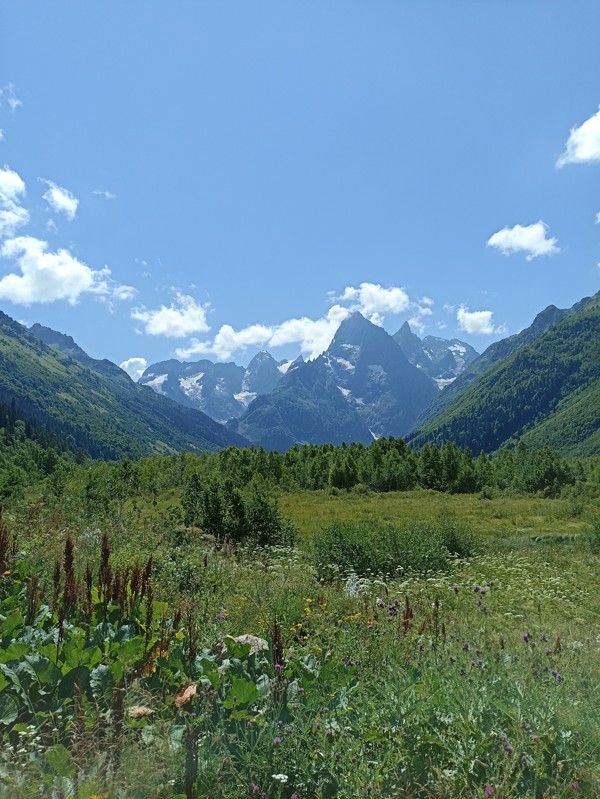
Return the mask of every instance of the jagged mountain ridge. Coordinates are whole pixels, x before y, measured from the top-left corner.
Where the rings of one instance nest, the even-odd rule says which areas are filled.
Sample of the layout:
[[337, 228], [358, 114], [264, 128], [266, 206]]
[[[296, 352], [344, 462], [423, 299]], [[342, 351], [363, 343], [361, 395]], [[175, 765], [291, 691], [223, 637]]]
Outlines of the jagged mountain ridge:
[[400, 347], [409, 361], [423, 371], [436, 382], [439, 388], [443, 388], [455, 380], [479, 355], [472, 346], [456, 338], [450, 340], [429, 335], [421, 339], [412, 330], [409, 323], [405, 322], [393, 338]]
[[206, 359], [194, 362], [181, 362], [174, 359], [150, 365], [144, 372], [139, 382], [185, 406], [200, 410], [219, 422], [239, 417], [256, 397], [272, 391], [290, 366], [290, 361], [277, 362], [268, 352], [262, 351], [253, 357], [246, 368], [233, 363], [214, 363]]
[[312, 361], [297, 365], [284, 376], [271, 394], [254, 400], [238, 421], [230, 425], [254, 442], [267, 448], [283, 450], [296, 443], [341, 443], [346, 440], [367, 443], [375, 437], [405, 435], [421, 410], [430, 402], [437, 392], [434, 382], [408, 361], [401, 349], [388, 333], [357, 312], [342, 322], [327, 351]]

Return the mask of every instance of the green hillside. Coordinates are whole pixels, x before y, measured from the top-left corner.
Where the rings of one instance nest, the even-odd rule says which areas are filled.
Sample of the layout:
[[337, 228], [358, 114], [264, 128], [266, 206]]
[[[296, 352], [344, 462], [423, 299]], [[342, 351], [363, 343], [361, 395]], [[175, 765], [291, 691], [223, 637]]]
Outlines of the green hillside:
[[71, 448], [79, 448], [93, 457], [107, 458], [132, 457], [178, 450], [213, 451], [229, 445], [243, 446], [246, 442], [242, 437], [230, 432], [201, 412], [183, 407], [132, 381], [126, 373], [116, 367], [108, 374], [88, 368], [67, 355], [39, 341], [26, 328], [0, 312], [0, 401], [9, 404], [14, 400], [19, 416], [68, 441]]
[[439, 443], [449, 439], [461, 447], [469, 446], [473, 451], [494, 451], [507, 442], [523, 437], [527, 444], [533, 446], [549, 445], [570, 456], [600, 454], [600, 295], [596, 294], [581, 310], [552, 326], [534, 341], [490, 368], [444, 410], [429, 421], [411, 440], [417, 447], [427, 442]]

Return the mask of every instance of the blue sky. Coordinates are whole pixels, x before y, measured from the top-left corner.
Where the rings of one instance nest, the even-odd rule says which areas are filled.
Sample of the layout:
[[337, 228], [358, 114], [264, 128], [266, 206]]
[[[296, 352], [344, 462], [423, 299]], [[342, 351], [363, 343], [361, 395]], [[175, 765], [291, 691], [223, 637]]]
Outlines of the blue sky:
[[550, 302], [564, 308], [600, 287], [600, 208], [600, 4], [499, 1], [420, 2], [332, 0], [225, 2], [134, 0], [93, 3], [2, 4], [0, 27], [0, 309], [25, 323], [41, 322], [72, 335], [90, 354], [120, 363], [135, 356], [150, 363], [173, 356], [246, 361], [263, 347], [279, 358], [317, 353], [344, 316], [356, 307], [393, 332], [409, 318], [420, 332], [466, 339], [480, 351], [495, 339], [519, 330]]

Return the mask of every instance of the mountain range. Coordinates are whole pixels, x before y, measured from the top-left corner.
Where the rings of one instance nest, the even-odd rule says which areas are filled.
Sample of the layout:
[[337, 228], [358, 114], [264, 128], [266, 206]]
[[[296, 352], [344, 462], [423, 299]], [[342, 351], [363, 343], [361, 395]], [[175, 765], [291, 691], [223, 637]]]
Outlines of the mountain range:
[[228, 446], [258, 445], [282, 451], [297, 443], [369, 442], [382, 436], [404, 437], [416, 446], [448, 440], [474, 451], [492, 452], [521, 439], [533, 446], [548, 444], [568, 455], [600, 454], [600, 293], [565, 310], [550, 305], [524, 331], [492, 344], [480, 355], [461, 340], [417, 336], [406, 322], [393, 337], [357, 312], [343, 321], [326, 351], [312, 361], [276, 361], [268, 352], [261, 352], [245, 367], [232, 363], [162, 361], [149, 367], [138, 384], [111, 361], [91, 358], [71, 337], [38, 324], [28, 329], [0, 312], [0, 403], [13, 408], [18, 417], [65, 440], [69, 447], [103, 459], [185, 450], [209, 451]]
[[152, 388], [159, 394], [169, 397], [183, 405], [201, 410], [217, 421], [222, 422], [241, 416], [251, 402], [258, 396], [271, 393], [290, 366], [292, 361], [276, 361], [269, 353], [264, 351], [257, 354], [245, 368], [234, 363], [214, 363], [208, 360], [183, 363], [174, 359], [153, 364], [145, 370], [139, 382]]

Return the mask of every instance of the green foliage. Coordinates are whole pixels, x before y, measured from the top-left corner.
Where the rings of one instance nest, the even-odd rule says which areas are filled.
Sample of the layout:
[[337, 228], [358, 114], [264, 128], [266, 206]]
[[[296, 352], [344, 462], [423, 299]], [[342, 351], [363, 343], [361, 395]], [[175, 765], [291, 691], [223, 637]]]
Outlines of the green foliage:
[[473, 554], [474, 546], [473, 536], [454, 519], [445, 516], [438, 524], [416, 523], [401, 527], [371, 523], [335, 524], [326, 527], [314, 535], [311, 541], [313, 565], [319, 575], [327, 579], [343, 576], [354, 573], [360, 576], [374, 575], [423, 574], [447, 569], [452, 556], [468, 557]]
[[548, 445], [565, 455], [600, 455], [600, 438], [598, 423], [600, 412], [600, 303], [597, 294], [582, 309], [550, 327], [547, 331], [499, 362], [495, 362], [444, 409], [426, 422], [413, 437], [415, 445], [422, 446], [427, 442], [440, 445], [449, 440], [462, 447], [491, 452], [522, 437], [527, 444], [537, 447]]

